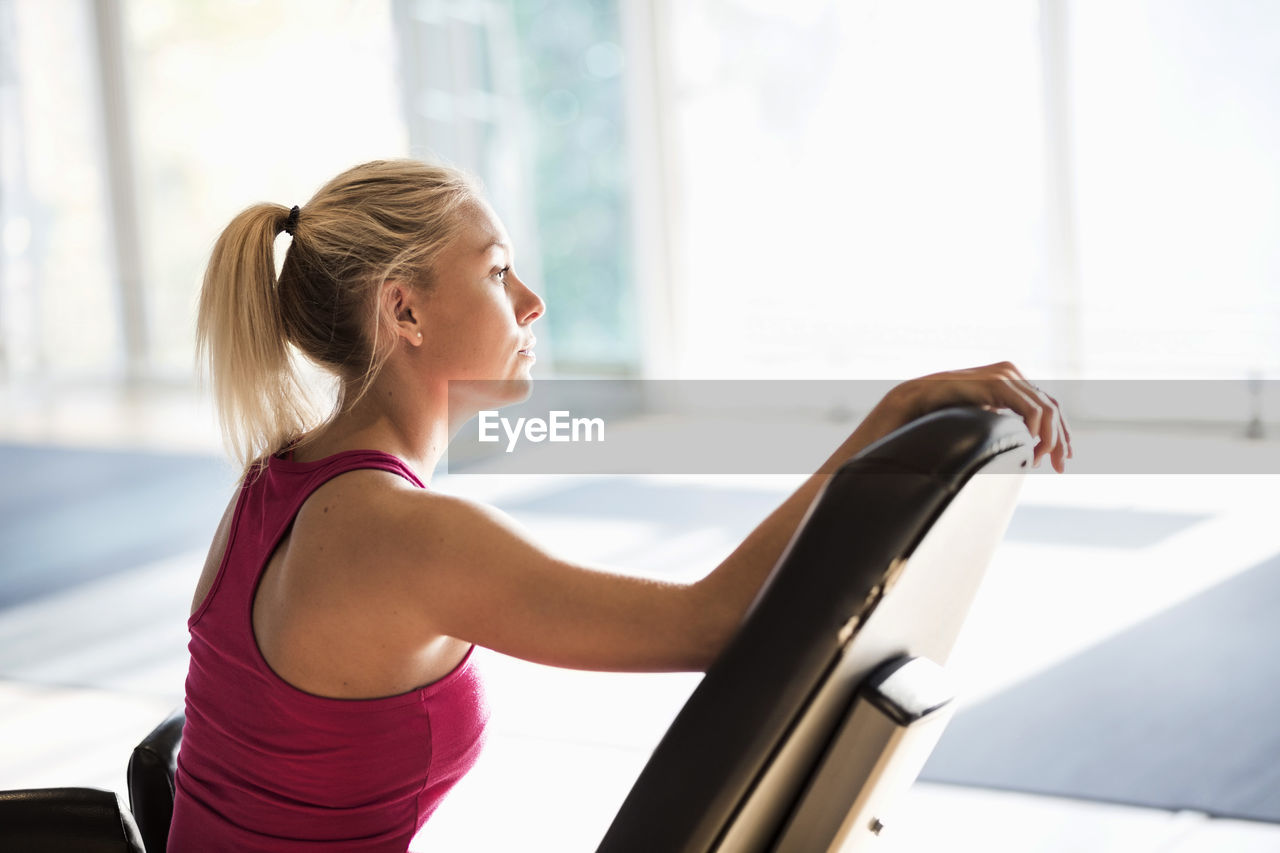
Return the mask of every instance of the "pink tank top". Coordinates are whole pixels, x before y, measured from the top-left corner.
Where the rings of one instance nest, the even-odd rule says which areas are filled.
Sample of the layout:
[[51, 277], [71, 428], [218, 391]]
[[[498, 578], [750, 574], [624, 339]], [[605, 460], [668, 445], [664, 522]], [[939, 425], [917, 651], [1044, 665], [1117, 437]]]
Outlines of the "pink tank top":
[[177, 764], [175, 802], [168, 849], [178, 851], [403, 851], [452, 786], [473, 766], [481, 747], [488, 710], [471, 652], [444, 679], [410, 692], [378, 699], [350, 700], [320, 697], [291, 686], [270, 670], [257, 645], [251, 626], [253, 598], [266, 563], [308, 496], [327, 480], [350, 470], [379, 468], [423, 485], [401, 460], [379, 451], [350, 451], [305, 464], [273, 457], [259, 477], [247, 477], [238, 497], [223, 562], [206, 599], [189, 620], [191, 661], [186, 684], [186, 721]]

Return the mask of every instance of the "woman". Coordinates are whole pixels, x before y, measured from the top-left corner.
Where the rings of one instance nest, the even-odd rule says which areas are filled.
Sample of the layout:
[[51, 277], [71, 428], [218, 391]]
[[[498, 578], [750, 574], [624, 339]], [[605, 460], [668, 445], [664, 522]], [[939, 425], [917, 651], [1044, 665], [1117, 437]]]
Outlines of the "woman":
[[[216, 533], [193, 603], [186, 727], [179, 761], [171, 846], [178, 850], [403, 850], [440, 800], [476, 759], [488, 713], [470, 655], [475, 644], [544, 664], [598, 670], [702, 670], [718, 655], [827, 476], [862, 447], [922, 414], [956, 402], [1007, 408], [1019, 412], [1058, 471], [1069, 454], [1069, 438], [1056, 404], [1007, 363], [928, 377], [894, 387], [822, 467], [753, 531], [723, 563], [695, 583], [663, 583], [589, 568], [549, 555], [496, 510], [423, 487], [453, 434], [476, 413], [527, 394], [534, 358], [534, 325], [546, 306], [515, 272], [510, 237], [472, 184], [454, 170], [407, 161], [367, 163], [337, 176], [301, 209], [259, 204], [236, 216], [213, 250], [201, 297], [197, 339], [210, 364], [223, 429], [247, 472]], [[337, 378], [337, 404], [326, 418], [308, 402], [291, 351], [296, 350]], [[449, 380], [491, 380], [466, 387], [504, 390], [510, 398], [448, 396]], [[272, 244], [282, 230], [293, 238], [276, 281]]]

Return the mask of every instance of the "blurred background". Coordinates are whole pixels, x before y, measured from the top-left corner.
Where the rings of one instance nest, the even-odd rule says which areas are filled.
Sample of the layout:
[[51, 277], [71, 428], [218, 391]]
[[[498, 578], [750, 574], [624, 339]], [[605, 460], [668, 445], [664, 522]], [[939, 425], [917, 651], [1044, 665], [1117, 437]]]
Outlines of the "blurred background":
[[193, 303], [210, 243], [234, 213], [256, 200], [300, 205], [328, 177], [364, 159], [407, 155], [446, 160], [479, 173], [516, 240], [522, 267], [548, 299], [542, 369], [556, 374], [691, 377], [884, 378], [1005, 357], [1044, 377], [1254, 377], [1280, 371], [1280, 93], [1279, 11], [1261, 0], [1142, 2], [761, 2], [757, 0], [521, 2], [450, 0], [51, 0], [7, 0], [0, 6], [3, 257], [0, 279], [0, 377], [7, 389], [191, 384]]
[[[365, 159], [407, 156], [444, 160], [479, 174], [513, 237], [522, 274], [550, 305], [539, 325], [539, 376], [691, 379], [892, 379], [1008, 358], [1040, 381], [1189, 380], [1226, 390], [1175, 404], [1099, 410], [1085, 392], [1064, 400], [1083, 447], [1151, 447], [1170, 457], [1246, 460], [1217, 475], [1033, 477], [955, 662], [973, 684], [966, 708], [908, 803], [899, 849], [1068, 850], [1280, 850], [1280, 730], [1280, 641], [1269, 616], [1280, 603], [1280, 543], [1274, 540], [1280, 356], [1280, 6], [1265, 0], [911, 0], [0, 0], [0, 783], [0, 787], [89, 784], [121, 789], [128, 748], [182, 698], [186, 608], [208, 539], [234, 482], [194, 369], [194, 309], [204, 262], [221, 227], [253, 201], [301, 204], [330, 176]], [[527, 849], [589, 849], [695, 679], [556, 674], [495, 657], [495, 690], [509, 708], [488, 758], [428, 829], [446, 849], [500, 849], [514, 826]], [[434, 485], [493, 501], [574, 556], [676, 576], [704, 573], [787, 492], [787, 478], [506, 479], [456, 473]], [[1199, 662], [1154, 692], [1149, 671], [1210, 612], [1218, 621], [1185, 653]], [[568, 761], [551, 790], [531, 794], [528, 768], [545, 764]], [[1044, 731], [1028, 725], [1048, 703], [1066, 715]], [[1132, 755], [1098, 736], [1130, 724]], [[571, 691], [581, 708], [566, 717], [555, 692]], [[521, 820], [485, 822], [499, 801]]]

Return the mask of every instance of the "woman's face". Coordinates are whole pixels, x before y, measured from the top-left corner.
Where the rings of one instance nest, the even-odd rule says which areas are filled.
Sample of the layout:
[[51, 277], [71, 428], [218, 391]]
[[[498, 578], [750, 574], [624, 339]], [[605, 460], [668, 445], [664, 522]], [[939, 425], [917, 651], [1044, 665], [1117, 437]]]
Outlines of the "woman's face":
[[[452, 397], [461, 391], [457, 381], [466, 380], [482, 398], [497, 395], [502, 403], [528, 396], [535, 357], [532, 323], [545, 312], [545, 303], [516, 275], [511, 240], [501, 222], [485, 203], [474, 204], [464, 219], [458, 235], [436, 260], [432, 284], [424, 293], [415, 316], [423, 338], [417, 354], [426, 368], [428, 382], [453, 381]], [[488, 387], [488, 380], [504, 380], [505, 388], [496, 383]]]

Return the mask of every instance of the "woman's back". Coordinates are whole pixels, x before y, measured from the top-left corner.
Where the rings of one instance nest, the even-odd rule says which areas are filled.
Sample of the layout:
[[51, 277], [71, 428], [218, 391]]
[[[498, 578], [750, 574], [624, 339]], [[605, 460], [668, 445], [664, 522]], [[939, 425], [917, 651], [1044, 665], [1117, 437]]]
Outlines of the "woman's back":
[[238, 497], [218, 575], [191, 619], [191, 667], [187, 682], [187, 722], [177, 772], [177, 789], [171, 843], [173, 849], [281, 850], [286, 849], [403, 850], [443, 796], [476, 760], [487, 715], [481, 686], [468, 654], [444, 679], [406, 693], [375, 699], [334, 699], [306, 692], [278, 677], [264, 658], [253, 631], [254, 598], [268, 562], [307, 498], [321, 485], [350, 470], [374, 469], [394, 473], [421, 487], [413, 473], [393, 456], [375, 451], [350, 451], [313, 462], [295, 462], [273, 457], [260, 474], [250, 473]]

